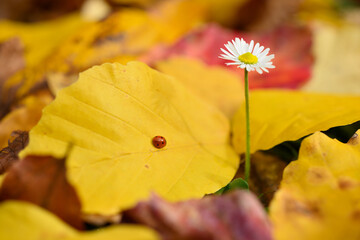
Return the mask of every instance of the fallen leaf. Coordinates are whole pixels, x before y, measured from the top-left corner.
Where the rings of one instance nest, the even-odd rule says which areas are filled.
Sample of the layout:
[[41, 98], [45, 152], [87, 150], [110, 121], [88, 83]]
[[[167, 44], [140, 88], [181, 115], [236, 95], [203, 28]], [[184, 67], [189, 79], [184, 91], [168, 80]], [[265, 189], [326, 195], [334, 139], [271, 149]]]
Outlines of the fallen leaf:
[[208, 66], [196, 59], [176, 58], [172, 58], [172, 59], [157, 63], [156, 68], [165, 73], [175, 77], [183, 83], [187, 87], [204, 100], [214, 105], [228, 117], [231, 118], [241, 103], [244, 99], [244, 87], [243, 87], [240, 79], [234, 74], [220, 67], [214, 66]]
[[[353, 94], [360, 94], [359, 82], [360, 76], [360, 70], [357, 63], [360, 62], [360, 48], [358, 43], [360, 42], [360, 30], [358, 26], [354, 25], [346, 24], [337, 27], [320, 24], [316, 28], [314, 39], [314, 53], [316, 60], [313, 72], [313, 76], [307, 84], [302, 89], [306, 91], [330, 93]], [[341, 61], [339, 61], [339, 56], [341, 56]]]
[[26, 147], [28, 143], [28, 132], [22, 131], [15, 131], [11, 134], [14, 140], [9, 140], [8, 147], [3, 148], [0, 152], [0, 175], [7, 171], [11, 166], [11, 165], [19, 159], [18, 153]]
[[73, 187], [67, 182], [66, 175], [65, 158], [61, 159], [56, 159], [49, 156], [33, 156], [29, 155], [20, 161], [16, 162], [8, 171], [2, 183], [0, 190], [0, 201], [13, 200], [20, 200], [30, 202], [40, 206], [52, 212], [60, 218], [72, 226], [78, 229], [83, 229], [83, 223], [81, 217], [81, 204]]
[[[82, 73], [78, 81], [69, 87], [60, 91], [54, 101], [44, 109], [42, 119], [30, 132], [30, 142], [27, 148], [22, 152], [22, 156], [30, 154], [61, 156], [70, 141], [74, 146], [74, 150], [68, 160], [69, 177], [80, 196], [84, 213], [99, 213], [105, 215], [115, 214], [122, 209], [130, 207], [140, 200], [148, 197], [152, 190], [167, 199], [172, 201], [195, 197], [201, 197], [207, 193], [212, 193], [228, 183], [235, 174], [239, 160], [229, 143], [229, 123], [225, 116], [213, 106], [204, 102], [198, 97], [192, 94], [175, 79], [158, 72], [139, 62], [131, 62], [126, 66], [116, 63], [94, 67]], [[156, 136], [164, 136], [168, 145], [160, 149], [154, 147], [151, 140]]]
[[18, 103], [18, 106], [5, 116], [0, 122], [0, 148], [6, 147], [9, 139], [12, 132], [18, 130], [25, 131], [29, 131], [32, 127], [36, 125], [40, 118], [42, 113], [42, 109], [54, 99], [48, 91], [41, 91], [36, 94], [30, 96], [26, 98], [22, 101]]
[[234, 191], [230, 193], [220, 196], [208, 196], [202, 199], [175, 203], [169, 203], [154, 195], [146, 202], [141, 202], [134, 208], [124, 212], [125, 216], [137, 222], [139, 222], [155, 229], [161, 234], [164, 239], [211, 239], [234, 240], [259, 240], [272, 239], [271, 233], [272, 231], [266, 214], [263, 208], [254, 195], [247, 191]]
[[360, 235], [360, 231], [358, 227], [360, 219], [360, 196], [360, 151], [359, 138], [356, 134], [346, 145], [334, 139], [329, 138], [322, 133], [316, 132], [302, 142], [298, 160], [291, 163], [286, 167], [280, 189], [275, 195], [275, 197], [270, 206], [270, 214], [274, 228], [274, 234], [276, 239], [300, 239], [350, 239], [359, 239]]
[[42, 239], [43, 240], [95, 240], [99, 239], [110, 240], [126, 239], [127, 240], [153, 240], [160, 239], [154, 231], [146, 227], [135, 225], [123, 225], [115, 226], [99, 229], [97, 231], [81, 232], [75, 230], [63, 222], [53, 214], [35, 205], [29, 203], [17, 201], [7, 201], [0, 204], [0, 239], [8, 239], [15, 240], [19, 239], [34, 240]]
[[[346, 125], [356, 122], [360, 119], [360, 97], [354, 96], [330, 95], [281, 90], [258, 90], [250, 92], [250, 109], [251, 153], [260, 150], [267, 150], [285, 141], [293, 141], [317, 131], [321, 131], [326, 130], [332, 127]], [[237, 153], [245, 153], [245, 107], [243, 104], [233, 118], [233, 134], [232, 143]]]

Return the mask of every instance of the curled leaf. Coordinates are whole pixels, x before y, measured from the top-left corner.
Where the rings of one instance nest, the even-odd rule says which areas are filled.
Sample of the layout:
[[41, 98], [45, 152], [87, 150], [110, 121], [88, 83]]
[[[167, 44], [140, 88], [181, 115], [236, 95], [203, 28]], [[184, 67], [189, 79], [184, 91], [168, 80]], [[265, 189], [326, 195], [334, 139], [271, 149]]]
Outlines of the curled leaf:
[[9, 139], [8, 147], [3, 148], [0, 152], [0, 174], [2, 174], [8, 170], [6, 169], [9, 169], [11, 165], [19, 159], [18, 153], [25, 148], [25, 147], [28, 143], [28, 132], [22, 131], [15, 131], [11, 134], [13, 138], [12, 142]]

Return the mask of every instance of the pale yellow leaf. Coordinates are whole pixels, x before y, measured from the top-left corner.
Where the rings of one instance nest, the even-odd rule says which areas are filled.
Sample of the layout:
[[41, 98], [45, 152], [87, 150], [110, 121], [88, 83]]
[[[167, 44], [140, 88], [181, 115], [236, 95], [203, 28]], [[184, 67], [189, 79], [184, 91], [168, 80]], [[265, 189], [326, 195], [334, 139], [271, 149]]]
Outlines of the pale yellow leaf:
[[346, 24], [337, 27], [318, 24], [314, 33], [314, 53], [316, 60], [313, 71], [313, 76], [303, 88], [304, 90], [331, 93], [354, 94], [360, 95], [360, 70], [359, 66], [360, 60], [360, 30], [359, 26]]

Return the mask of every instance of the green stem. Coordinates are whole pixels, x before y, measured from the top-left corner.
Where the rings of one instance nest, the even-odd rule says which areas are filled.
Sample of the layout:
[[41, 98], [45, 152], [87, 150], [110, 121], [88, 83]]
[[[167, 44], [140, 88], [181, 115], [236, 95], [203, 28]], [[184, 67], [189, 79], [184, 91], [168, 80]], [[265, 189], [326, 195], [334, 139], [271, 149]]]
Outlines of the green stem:
[[245, 181], [248, 182], [250, 175], [250, 131], [250, 124], [249, 101], [249, 89], [248, 76], [248, 72], [245, 68], [245, 95], [246, 115], [246, 144], [245, 163]]

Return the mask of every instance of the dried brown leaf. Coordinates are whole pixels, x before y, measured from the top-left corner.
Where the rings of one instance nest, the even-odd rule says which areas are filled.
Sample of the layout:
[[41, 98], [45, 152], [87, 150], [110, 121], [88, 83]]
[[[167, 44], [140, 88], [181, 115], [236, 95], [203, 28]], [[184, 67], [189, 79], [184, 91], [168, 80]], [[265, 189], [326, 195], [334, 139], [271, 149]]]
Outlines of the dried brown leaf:
[[61, 159], [56, 159], [50, 156], [35, 156], [31, 155], [26, 157], [22, 160], [15, 163], [9, 170], [6, 175], [0, 190], [0, 201], [11, 200], [20, 200], [30, 202], [40, 206], [50, 211], [69, 224], [78, 229], [83, 229], [83, 224], [81, 218], [81, 203], [74, 189], [69, 183], [66, 178], [65, 158]]
[[12, 164], [18, 160], [19, 160], [18, 153], [27, 146], [28, 142], [28, 132], [24, 131], [13, 131], [11, 135], [13, 138], [13, 140], [9, 140], [8, 145], [8, 147], [3, 148], [0, 152], [0, 174], [2, 174], [7, 171]]

